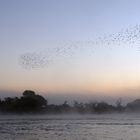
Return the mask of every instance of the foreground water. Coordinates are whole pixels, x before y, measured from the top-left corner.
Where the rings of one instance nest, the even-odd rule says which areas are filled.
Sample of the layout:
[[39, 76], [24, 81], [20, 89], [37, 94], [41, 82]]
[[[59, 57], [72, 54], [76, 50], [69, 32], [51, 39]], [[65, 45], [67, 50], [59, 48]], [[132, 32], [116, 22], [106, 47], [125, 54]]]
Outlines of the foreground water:
[[0, 140], [139, 140], [140, 138], [140, 115], [133, 114], [125, 115], [121, 114], [121, 115], [110, 114], [112, 115], [106, 115], [54, 115], [21, 115], [23, 116], [17, 115], [0, 115]]

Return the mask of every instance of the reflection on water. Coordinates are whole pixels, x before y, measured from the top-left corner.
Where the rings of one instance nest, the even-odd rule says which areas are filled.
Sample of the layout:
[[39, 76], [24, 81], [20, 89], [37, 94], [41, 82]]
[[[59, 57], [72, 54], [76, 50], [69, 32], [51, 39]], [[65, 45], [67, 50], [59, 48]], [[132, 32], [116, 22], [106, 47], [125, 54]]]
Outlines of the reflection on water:
[[127, 140], [133, 140], [131, 139], [139, 140], [140, 134], [139, 132], [140, 128], [140, 115], [122, 115], [117, 115], [112, 115], [75, 115], [65, 116], [59, 115], [55, 116], [51, 115], [37, 115], [29, 116], [25, 115], [21, 116], [11, 115], [6, 115], [8, 116], [2, 115], [0, 117], [0, 140]]

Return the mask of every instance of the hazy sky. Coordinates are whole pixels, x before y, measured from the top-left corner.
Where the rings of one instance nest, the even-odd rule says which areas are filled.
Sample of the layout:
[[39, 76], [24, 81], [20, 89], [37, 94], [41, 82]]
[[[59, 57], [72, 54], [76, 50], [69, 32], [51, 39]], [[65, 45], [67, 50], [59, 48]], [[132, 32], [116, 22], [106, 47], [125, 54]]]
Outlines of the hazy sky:
[[43, 94], [44, 95], [63, 95], [90, 96], [136, 96], [140, 96], [140, 53], [139, 49], [140, 43], [140, 20], [139, 16], [140, 10], [139, 6], [140, 2], [139, 0], [0, 0], [0, 80], [0, 94], [11, 91], [11, 97], [14, 91], [20, 93], [26, 89], [31, 89]]

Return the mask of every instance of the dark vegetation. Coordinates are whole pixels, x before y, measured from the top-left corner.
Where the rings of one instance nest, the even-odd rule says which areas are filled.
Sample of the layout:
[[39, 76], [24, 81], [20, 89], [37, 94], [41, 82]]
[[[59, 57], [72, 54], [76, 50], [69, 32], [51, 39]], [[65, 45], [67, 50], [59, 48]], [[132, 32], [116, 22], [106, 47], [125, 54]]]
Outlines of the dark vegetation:
[[47, 113], [45, 114], [54, 113], [83, 113], [81, 114], [88, 113], [94, 114], [107, 113], [112, 113], [116, 112], [120, 113], [127, 112], [136, 112], [140, 111], [140, 99], [138, 99], [134, 101], [129, 103], [125, 106], [122, 105], [122, 103], [121, 99], [117, 100], [115, 104], [116, 105], [111, 105], [105, 102], [99, 102], [81, 103], [77, 102], [79, 101], [74, 101], [73, 105], [69, 105], [67, 101], [60, 105], [50, 104], [48, 104], [47, 100], [43, 97], [39, 95], [38, 95], [33, 91], [29, 90], [25, 90], [27, 91], [24, 91], [22, 96], [20, 98], [18, 97], [12, 97], [14, 98], [8, 97], [3, 100], [0, 100], [0, 112], [3, 113]]

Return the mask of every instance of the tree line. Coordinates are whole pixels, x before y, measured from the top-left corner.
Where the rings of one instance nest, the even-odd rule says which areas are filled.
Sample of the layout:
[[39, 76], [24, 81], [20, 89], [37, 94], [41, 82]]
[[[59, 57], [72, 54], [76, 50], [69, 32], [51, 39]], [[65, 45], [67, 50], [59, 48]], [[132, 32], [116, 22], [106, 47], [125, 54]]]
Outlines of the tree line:
[[0, 98], [0, 112], [3, 113], [47, 113], [45, 114], [54, 113], [82, 113], [80, 114], [89, 113], [93, 114], [106, 113], [112, 113], [119, 112], [117, 113], [130, 112], [136, 112], [140, 111], [140, 99], [137, 99], [132, 102], [129, 103], [123, 107], [121, 99], [118, 99], [115, 104], [116, 105], [112, 105], [108, 103], [103, 101], [101, 102], [96, 102], [84, 103], [76, 101], [74, 101], [73, 105], [68, 104], [68, 102], [66, 101], [62, 104], [58, 105], [52, 104], [48, 104], [48, 101], [42, 96], [37, 94], [33, 91], [29, 90], [25, 90], [22, 95], [21, 97], [7, 97], [2, 100]]

